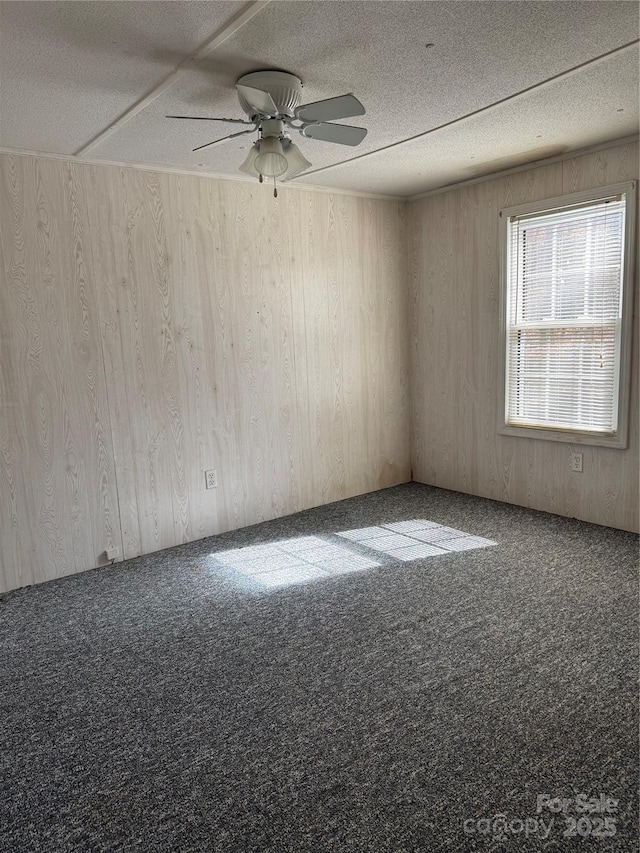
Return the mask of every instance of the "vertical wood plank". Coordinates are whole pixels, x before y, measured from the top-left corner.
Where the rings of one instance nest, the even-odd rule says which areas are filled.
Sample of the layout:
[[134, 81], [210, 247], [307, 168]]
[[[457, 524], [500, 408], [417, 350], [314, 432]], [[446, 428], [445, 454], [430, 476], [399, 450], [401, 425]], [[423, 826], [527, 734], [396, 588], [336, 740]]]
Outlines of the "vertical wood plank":
[[0, 400], [0, 450], [2, 458], [0, 501], [0, 589], [6, 589], [67, 574], [106, 563], [106, 549], [114, 547], [122, 552], [108, 412], [84, 187], [72, 164], [28, 158], [4, 156], [1, 161], [0, 226], [3, 280], [0, 289]]

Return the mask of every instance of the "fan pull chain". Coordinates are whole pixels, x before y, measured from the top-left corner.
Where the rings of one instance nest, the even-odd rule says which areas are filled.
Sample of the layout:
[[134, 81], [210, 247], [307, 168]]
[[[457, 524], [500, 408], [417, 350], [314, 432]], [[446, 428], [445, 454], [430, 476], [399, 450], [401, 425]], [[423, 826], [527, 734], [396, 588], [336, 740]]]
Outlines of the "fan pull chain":
[[275, 175], [273, 180], [274, 182], [274, 198], [278, 198], [278, 194], [276, 186], [276, 180]]
[[263, 183], [263, 176], [261, 173], [259, 176], [259, 182], [262, 183]]

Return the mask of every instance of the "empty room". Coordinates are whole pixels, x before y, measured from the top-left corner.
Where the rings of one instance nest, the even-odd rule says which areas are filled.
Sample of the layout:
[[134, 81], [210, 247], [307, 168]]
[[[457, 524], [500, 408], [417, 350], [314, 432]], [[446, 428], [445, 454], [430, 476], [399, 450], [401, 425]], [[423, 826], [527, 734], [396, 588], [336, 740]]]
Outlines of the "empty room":
[[639, 15], [637, 2], [234, 0], [0, 2], [0, 853], [416, 853], [581, 850], [627, 853], [638, 848], [639, 375], [638, 342]]

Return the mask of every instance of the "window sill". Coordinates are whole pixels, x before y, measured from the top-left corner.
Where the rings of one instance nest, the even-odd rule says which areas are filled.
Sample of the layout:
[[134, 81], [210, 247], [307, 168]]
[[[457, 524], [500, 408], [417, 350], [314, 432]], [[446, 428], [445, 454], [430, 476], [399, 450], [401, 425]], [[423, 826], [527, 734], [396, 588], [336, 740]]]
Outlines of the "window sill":
[[606, 447], [616, 449], [627, 449], [628, 445], [627, 436], [619, 433], [609, 435], [595, 434], [587, 432], [575, 432], [534, 427], [502, 425], [498, 430], [498, 434], [532, 439], [547, 440], [571, 444]]

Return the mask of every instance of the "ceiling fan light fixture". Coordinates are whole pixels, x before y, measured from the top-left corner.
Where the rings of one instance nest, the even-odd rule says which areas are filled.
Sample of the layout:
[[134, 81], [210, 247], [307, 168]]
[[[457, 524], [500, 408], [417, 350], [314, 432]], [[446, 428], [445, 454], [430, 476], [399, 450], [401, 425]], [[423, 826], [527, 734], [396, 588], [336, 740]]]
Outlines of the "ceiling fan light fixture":
[[289, 165], [287, 158], [284, 153], [281, 141], [275, 137], [267, 137], [259, 140], [259, 153], [255, 159], [254, 166], [258, 173], [268, 177], [279, 177], [288, 171]]
[[239, 168], [241, 171], [253, 177], [259, 178], [260, 174], [255, 167], [255, 162], [259, 154], [259, 143], [255, 142], [251, 147], [245, 160]]
[[283, 182], [291, 179], [307, 169], [313, 165], [304, 156], [298, 147], [291, 141], [284, 152], [288, 162], [288, 169], [282, 176]]
[[[313, 165], [304, 156], [296, 144], [287, 139], [282, 142], [283, 155], [287, 162], [287, 167], [285, 172], [278, 176], [283, 181], [288, 181], [307, 169]], [[245, 160], [239, 168], [242, 172], [258, 179], [261, 173], [256, 166], [256, 162], [260, 154], [260, 148], [261, 142], [259, 141], [252, 145]]]

